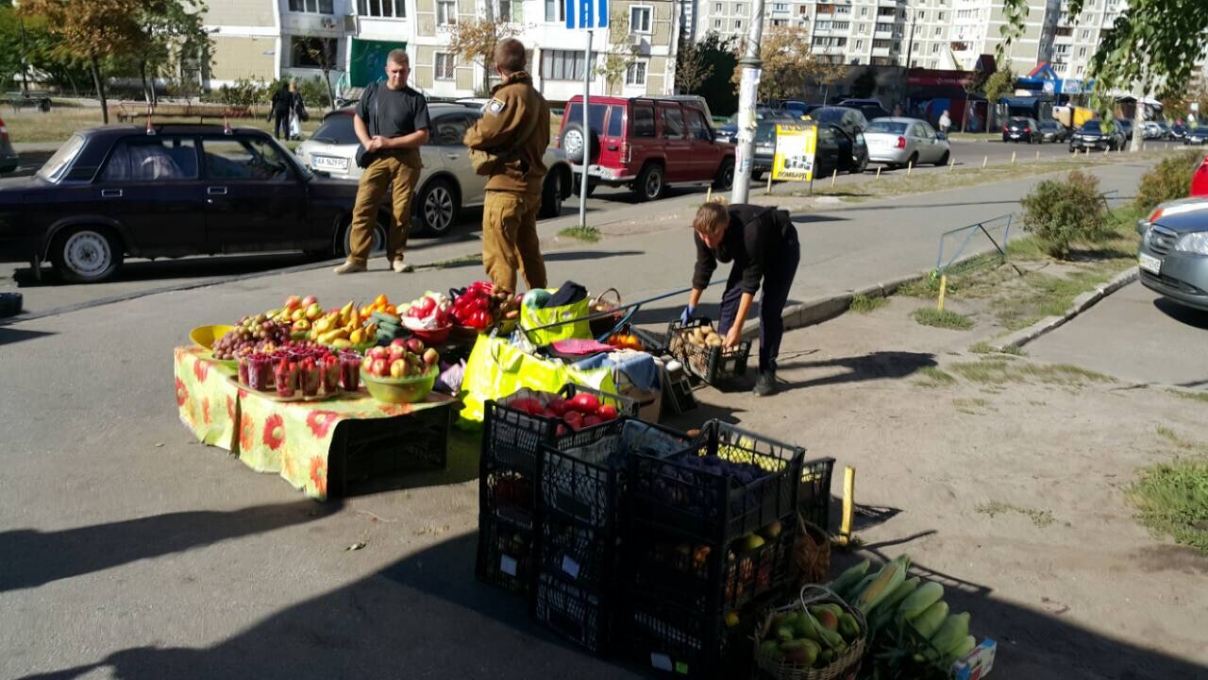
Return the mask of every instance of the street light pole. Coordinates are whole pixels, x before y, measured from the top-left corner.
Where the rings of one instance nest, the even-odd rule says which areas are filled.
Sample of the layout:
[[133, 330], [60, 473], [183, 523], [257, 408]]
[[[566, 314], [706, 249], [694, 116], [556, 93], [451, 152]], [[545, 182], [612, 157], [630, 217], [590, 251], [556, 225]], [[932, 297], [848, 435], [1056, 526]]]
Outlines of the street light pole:
[[732, 204], [746, 203], [748, 199], [751, 170], [754, 148], [754, 136], [757, 124], [755, 113], [759, 80], [761, 76], [760, 46], [763, 28], [764, 0], [754, 0], [752, 4], [752, 14], [747, 36], [744, 54], [739, 63], [742, 69], [740, 84], [736, 160], [731, 199]]

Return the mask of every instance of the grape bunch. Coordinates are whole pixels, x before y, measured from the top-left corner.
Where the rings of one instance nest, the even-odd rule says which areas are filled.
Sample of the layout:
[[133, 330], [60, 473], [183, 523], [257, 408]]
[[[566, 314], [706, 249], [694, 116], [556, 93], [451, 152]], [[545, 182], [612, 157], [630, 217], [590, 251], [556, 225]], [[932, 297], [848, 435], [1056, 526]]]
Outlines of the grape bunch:
[[284, 345], [290, 341], [290, 326], [284, 323], [273, 321], [263, 314], [250, 317], [245, 317], [230, 331], [216, 341], [213, 347], [213, 355], [216, 360], [234, 360], [254, 351], [266, 350]]

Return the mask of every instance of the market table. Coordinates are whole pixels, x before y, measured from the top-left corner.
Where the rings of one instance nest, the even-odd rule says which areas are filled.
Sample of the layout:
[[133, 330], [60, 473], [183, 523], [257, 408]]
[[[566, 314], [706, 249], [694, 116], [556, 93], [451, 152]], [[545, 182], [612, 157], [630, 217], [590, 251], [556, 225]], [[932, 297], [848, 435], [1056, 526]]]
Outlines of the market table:
[[443, 468], [446, 462], [449, 429], [457, 401], [449, 396], [432, 392], [423, 403], [395, 405], [378, 402], [362, 390], [321, 401], [284, 402], [237, 385], [235, 369], [212, 359], [208, 350], [193, 346], [181, 346], [174, 350], [175, 392], [181, 420], [202, 443], [226, 449], [255, 471], [277, 473], [312, 499], [325, 500], [330, 490], [336, 495], [346, 495], [349, 479], [375, 475], [382, 466], [377, 451], [391, 452], [388, 468], [397, 472], [400, 461]]

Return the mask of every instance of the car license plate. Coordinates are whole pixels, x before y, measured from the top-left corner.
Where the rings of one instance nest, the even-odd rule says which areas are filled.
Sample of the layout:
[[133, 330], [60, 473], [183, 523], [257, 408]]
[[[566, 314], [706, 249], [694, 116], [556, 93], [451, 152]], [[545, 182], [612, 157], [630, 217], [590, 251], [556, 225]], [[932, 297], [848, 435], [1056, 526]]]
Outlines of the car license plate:
[[338, 171], [342, 172], [347, 170], [348, 166], [348, 160], [344, 158], [321, 156], [314, 156], [312, 162], [315, 170], [330, 171]]
[[1162, 260], [1143, 253], [1139, 255], [1139, 265], [1141, 269], [1156, 275], [1160, 275]]

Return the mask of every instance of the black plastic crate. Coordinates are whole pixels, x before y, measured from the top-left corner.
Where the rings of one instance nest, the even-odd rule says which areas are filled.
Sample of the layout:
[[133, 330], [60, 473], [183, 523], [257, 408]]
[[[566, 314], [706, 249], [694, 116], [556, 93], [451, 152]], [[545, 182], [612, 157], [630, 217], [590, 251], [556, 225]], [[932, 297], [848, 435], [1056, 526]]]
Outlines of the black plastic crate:
[[736, 347], [728, 348], [717, 346], [700, 345], [690, 341], [689, 337], [697, 328], [712, 327], [712, 321], [706, 318], [697, 318], [684, 323], [672, 321], [668, 328], [667, 339], [670, 354], [681, 361], [687, 371], [707, 383], [712, 384], [744, 376], [746, 371], [751, 349], [751, 341], [740, 341]]
[[543, 511], [556, 511], [610, 534], [618, 531], [620, 519], [626, 501], [629, 458], [637, 451], [656, 458], [664, 458], [692, 447], [692, 439], [682, 432], [632, 419], [622, 419], [602, 426], [586, 429], [558, 439], [555, 446], [542, 446], [541, 462], [540, 506]]
[[535, 618], [549, 629], [595, 654], [602, 655], [607, 652], [612, 641], [612, 633], [615, 621], [615, 599], [572, 584], [540, 570], [537, 580], [534, 613]]
[[623, 630], [625, 654], [635, 663], [665, 674], [688, 678], [746, 677], [750, 670], [740, 675], [731, 674], [723, 665], [727, 658], [727, 651], [733, 646], [725, 633], [723, 614], [716, 610], [710, 612], [694, 607], [681, 606], [669, 601], [660, 593], [634, 589], [628, 596], [618, 627]]
[[[560, 419], [537, 416], [507, 406], [522, 398], [533, 398], [545, 404], [555, 397], [568, 399], [579, 393], [593, 394], [600, 402], [615, 405], [622, 416], [637, 416], [637, 402], [628, 398], [569, 383], [556, 394], [523, 389], [499, 401], [490, 400], [485, 403], [485, 423], [480, 454], [480, 512], [507, 516], [509, 512], [519, 511], [528, 517], [522, 520], [532, 527], [531, 516], [537, 505], [539, 470], [539, 449], [544, 444], [554, 444], [559, 438], [559, 425], [565, 426]], [[500, 509], [499, 481], [513, 478], [530, 480], [528, 497], [520, 502], [508, 502], [509, 508]], [[566, 428], [563, 436], [574, 435], [594, 436], [592, 432], [608, 423], [574, 432]]]
[[530, 473], [507, 468], [481, 470], [480, 485], [480, 513], [507, 520], [530, 530], [534, 528], [536, 488], [540, 480]]
[[609, 534], [575, 521], [556, 512], [543, 513], [540, 523], [539, 566], [543, 573], [554, 574], [565, 581], [601, 594], [612, 591], [615, 587], [620, 570], [621, 556], [621, 537], [616, 534]]
[[804, 449], [786, 444], [713, 420], [705, 424], [692, 451], [665, 458], [658, 458], [638, 452], [631, 457], [630, 490], [632, 510], [635, 518], [686, 533], [706, 543], [724, 545], [796, 512], [799, 488], [801, 484]]
[[795, 519], [791, 516], [786, 517], [763, 530], [722, 547], [690, 541], [684, 535], [665, 531], [636, 521], [632, 524], [631, 539], [626, 545], [628, 572], [636, 588], [662, 593], [670, 600], [685, 606], [707, 609], [719, 607], [725, 611], [741, 608], [766, 596], [787, 596], [793, 573], [792, 551], [794, 540]]
[[344, 497], [356, 492], [367, 483], [372, 484], [382, 478], [418, 471], [442, 470], [446, 468], [450, 433], [454, 414], [453, 401], [449, 405], [419, 410], [406, 415], [380, 419], [345, 420], [337, 424], [329, 454], [329, 488], [332, 497]]
[[830, 508], [830, 491], [836, 459], [829, 457], [802, 463], [802, 480], [798, 493], [798, 508], [802, 517], [824, 531], [829, 530]]
[[499, 518], [480, 514], [476, 566], [476, 575], [479, 580], [507, 591], [527, 597], [532, 593], [536, 571], [537, 551], [533, 531]]

